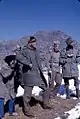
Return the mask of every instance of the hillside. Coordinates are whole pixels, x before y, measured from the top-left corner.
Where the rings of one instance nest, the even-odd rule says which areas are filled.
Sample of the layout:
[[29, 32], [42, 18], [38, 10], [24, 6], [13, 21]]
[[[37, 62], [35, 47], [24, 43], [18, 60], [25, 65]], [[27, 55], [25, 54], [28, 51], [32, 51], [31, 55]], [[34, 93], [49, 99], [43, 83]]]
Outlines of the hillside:
[[[48, 57], [49, 49], [52, 48], [53, 44], [54, 39], [55, 40], [59, 40], [60, 42], [60, 47], [61, 49], [66, 46], [65, 41], [69, 36], [63, 32], [59, 31], [46, 32], [44, 31], [39, 31], [34, 34], [34, 35], [37, 39], [37, 44], [39, 52], [40, 50], [40, 54], [43, 64], [44, 62]], [[0, 59], [3, 59], [4, 56], [8, 54], [10, 54], [14, 51], [12, 50], [15, 50], [18, 44], [19, 45], [22, 47], [27, 44], [27, 39], [28, 41], [29, 36], [25, 36], [25, 37], [20, 38], [22, 39], [15, 40], [1, 41], [0, 44]], [[76, 48], [79, 46], [77, 42], [75, 40], [74, 43]]]

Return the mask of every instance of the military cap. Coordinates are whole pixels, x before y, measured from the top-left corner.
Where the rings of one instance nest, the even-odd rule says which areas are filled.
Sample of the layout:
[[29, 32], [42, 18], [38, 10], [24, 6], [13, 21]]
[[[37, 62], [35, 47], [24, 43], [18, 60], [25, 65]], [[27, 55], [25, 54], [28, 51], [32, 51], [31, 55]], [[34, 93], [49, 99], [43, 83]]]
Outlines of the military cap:
[[36, 42], [36, 38], [34, 36], [30, 36], [30, 40], [29, 38], [28, 43]]
[[54, 45], [60, 45], [60, 43], [57, 39], [55, 42], [54, 40]]
[[16, 55], [9, 55], [5, 57], [4, 60], [7, 64], [10, 64], [11, 61], [16, 59]]
[[70, 44], [74, 42], [73, 41], [71, 37], [70, 37], [66, 39], [66, 44]]

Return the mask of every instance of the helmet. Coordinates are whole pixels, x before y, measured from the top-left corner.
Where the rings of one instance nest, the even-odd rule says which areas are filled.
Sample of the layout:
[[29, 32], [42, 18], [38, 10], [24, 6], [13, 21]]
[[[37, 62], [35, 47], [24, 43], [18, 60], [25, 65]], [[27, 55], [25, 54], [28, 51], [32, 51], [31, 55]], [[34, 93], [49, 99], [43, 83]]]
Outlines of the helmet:
[[66, 43], [67, 45], [71, 45], [73, 42], [72, 38], [70, 37], [66, 39]]
[[30, 40], [29, 38], [28, 43], [36, 42], [36, 38], [34, 36], [30, 36]]

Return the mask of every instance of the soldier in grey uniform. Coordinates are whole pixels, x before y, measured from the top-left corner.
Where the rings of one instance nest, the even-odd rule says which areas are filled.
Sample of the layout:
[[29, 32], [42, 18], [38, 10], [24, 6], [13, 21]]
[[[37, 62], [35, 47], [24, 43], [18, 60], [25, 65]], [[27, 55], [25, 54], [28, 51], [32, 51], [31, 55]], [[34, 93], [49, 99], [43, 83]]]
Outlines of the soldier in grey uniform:
[[79, 83], [78, 78], [79, 74], [78, 69], [78, 64], [80, 61], [80, 54], [79, 50], [74, 48], [74, 44], [72, 38], [68, 38], [66, 41], [67, 46], [65, 46], [67, 47], [63, 49], [60, 56], [60, 62], [62, 65], [62, 73], [65, 84], [66, 92], [66, 98], [70, 98], [69, 87], [69, 81], [70, 79], [74, 79], [74, 85], [76, 88], [76, 97], [79, 98]]
[[6, 102], [7, 101], [10, 99], [10, 96], [7, 88], [4, 82], [3, 76], [5, 78], [10, 75], [12, 70], [11, 69], [8, 65], [9, 64], [5, 63], [4, 59], [3, 61], [0, 68], [0, 118], [3, 119], [4, 117], [4, 105]]
[[[15, 112], [15, 99], [16, 95], [15, 88], [15, 63], [16, 65], [15, 55], [10, 55], [6, 56], [4, 60], [5, 60], [5, 61], [8, 65], [8, 66], [11, 70], [11, 74], [7, 76], [9, 77], [5, 77], [4, 80], [4, 82], [8, 90], [10, 98], [9, 105], [9, 115], [12, 116], [17, 116], [18, 114], [19, 113]], [[2, 76], [4, 77], [4, 75]]]
[[43, 108], [46, 109], [51, 109], [51, 106], [49, 104], [49, 87], [48, 89], [45, 85], [44, 87], [44, 82], [42, 78], [41, 79], [41, 74], [44, 79], [45, 81], [45, 79], [42, 72], [42, 68], [39, 56], [39, 54], [36, 48], [36, 38], [32, 36], [31, 36], [29, 40], [28, 41], [28, 45], [25, 46], [19, 54], [19, 56], [17, 53], [16, 57], [17, 61], [21, 63], [22, 65], [23, 63], [23, 74], [24, 90], [23, 100], [24, 104], [24, 113], [25, 115], [30, 117], [34, 117], [34, 115], [31, 110], [29, 103], [31, 99], [32, 92], [33, 86], [40, 86], [44, 89], [43, 100]]
[[[7, 106], [9, 106], [8, 110], [9, 108], [9, 115], [14, 115], [15, 116], [16, 115], [17, 117], [17, 113], [14, 112], [15, 107], [14, 109], [15, 103], [14, 104], [15, 100], [15, 96], [14, 81], [14, 74], [13, 67], [13, 63], [11, 60], [10, 62], [6, 62], [6, 56], [5, 59], [4, 58], [3, 62], [1, 66], [0, 73], [0, 89], [1, 87], [0, 94], [0, 104], [2, 100], [3, 106], [0, 105], [1, 107], [0, 112], [0, 116], [3, 117], [4, 115], [4, 103], [8, 101], [9, 99], [9, 105]], [[9, 59], [7, 60], [9, 61]]]
[[[54, 98], [57, 94], [61, 84], [62, 78], [60, 72], [60, 66], [59, 62], [60, 56], [60, 50], [59, 45], [60, 47], [60, 42], [58, 41], [54, 41], [54, 45], [51, 53], [50, 54], [50, 61], [49, 59], [50, 65], [50, 70], [49, 68], [47, 69], [52, 71], [52, 72], [50, 80], [50, 86], [51, 94], [51, 98]], [[54, 80], [56, 84], [54, 87]]]

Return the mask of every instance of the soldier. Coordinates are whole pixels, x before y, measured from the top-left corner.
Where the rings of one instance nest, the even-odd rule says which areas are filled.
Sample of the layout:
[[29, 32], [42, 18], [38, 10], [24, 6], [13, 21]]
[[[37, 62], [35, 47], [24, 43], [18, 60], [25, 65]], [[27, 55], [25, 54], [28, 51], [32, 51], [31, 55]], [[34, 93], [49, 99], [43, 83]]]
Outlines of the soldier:
[[79, 87], [78, 74], [79, 76], [78, 68], [78, 64], [80, 60], [80, 52], [76, 49], [74, 48], [74, 44], [72, 38], [68, 38], [66, 41], [67, 46], [65, 46], [67, 47], [63, 49], [60, 56], [60, 62], [62, 65], [62, 73], [65, 85], [66, 91], [66, 98], [69, 99], [70, 98], [69, 87], [69, 81], [70, 79], [74, 79], [74, 85], [76, 88], [76, 97], [79, 98]]
[[[51, 98], [54, 98], [57, 94], [61, 84], [62, 78], [61, 79], [60, 68], [59, 60], [60, 56], [60, 50], [59, 45], [60, 47], [60, 42], [58, 41], [54, 41], [54, 45], [51, 53], [50, 54], [50, 58], [49, 62], [50, 64], [50, 68], [47, 70], [51, 70], [52, 72], [50, 80], [50, 86], [51, 94]], [[56, 84], [54, 87], [54, 80]], [[50, 76], [50, 73], [49, 74]]]
[[[15, 63], [16, 65], [15, 55], [9, 55], [4, 59], [5, 61], [8, 65], [9, 68], [10, 66], [11, 72], [10, 76], [9, 74], [8, 77], [4, 78], [4, 80], [6, 86], [8, 90], [10, 96], [9, 107], [9, 115], [12, 116], [17, 116], [18, 114], [19, 113], [15, 112], [15, 99], [16, 95], [15, 88]], [[4, 75], [2, 76], [4, 77]]]
[[[26, 45], [23, 49], [21, 54], [17, 55], [16, 56], [17, 61], [21, 63], [22, 65], [23, 63], [23, 73], [24, 89], [23, 101], [24, 103], [24, 113], [25, 115], [30, 117], [34, 117], [34, 115], [31, 111], [29, 103], [31, 99], [32, 92], [33, 86], [42, 86], [43, 82], [42, 84], [43, 81], [41, 77], [41, 75], [42, 75], [44, 79], [45, 79], [43, 75], [42, 70], [41, 64], [38, 52], [37, 53], [36, 42], [36, 38], [32, 36], [31, 36], [29, 40], [28, 41], [28, 45]], [[44, 86], [45, 87], [41, 87], [44, 89], [43, 100], [43, 108], [46, 109], [51, 109], [51, 107], [48, 102], [49, 102], [49, 88], [48, 88]]]
[[10, 98], [7, 87], [6, 86], [3, 79], [3, 76], [6, 77], [11, 74], [11, 70], [9, 66], [7, 64], [6, 62], [5, 64], [4, 60], [0, 68], [0, 119], [3, 119], [4, 117], [4, 103], [10, 99]]
[[14, 77], [13, 79], [14, 74], [12, 69], [11, 66], [12, 63], [9, 63], [9, 64], [4, 61], [6, 61], [6, 57], [3, 61], [2, 66], [1, 64], [0, 75], [0, 89], [1, 87], [0, 94], [0, 118], [2, 119], [4, 116], [4, 103], [8, 101], [9, 99], [9, 106], [8, 104], [9, 108], [8, 107], [9, 110], [9, 114], [11, 115], [15, 115], [18, 113], [14, 113], [14, 105], [15, 107], [14, 102], [15, 97], [14, 94], [15, 96], [14, 87]]
[[[23, 87], [24, 87], [24, 84], [22, 79], [22, 75], [23, 71], [22, 72], [23, 68], [23, 64], [21, 63], [16, 60], [15, 69], [16, 74], [15, 75], [15, 90], [17, 94], [17, 90], [19, 86], [19, 85]], [[13, 52], [15, 53], [16, 56], [17, 54], [19, 56], [21, 54], [21, 50], [22, 50], [21, 46], [17, 45], [16, 50], [15, 48]]]

